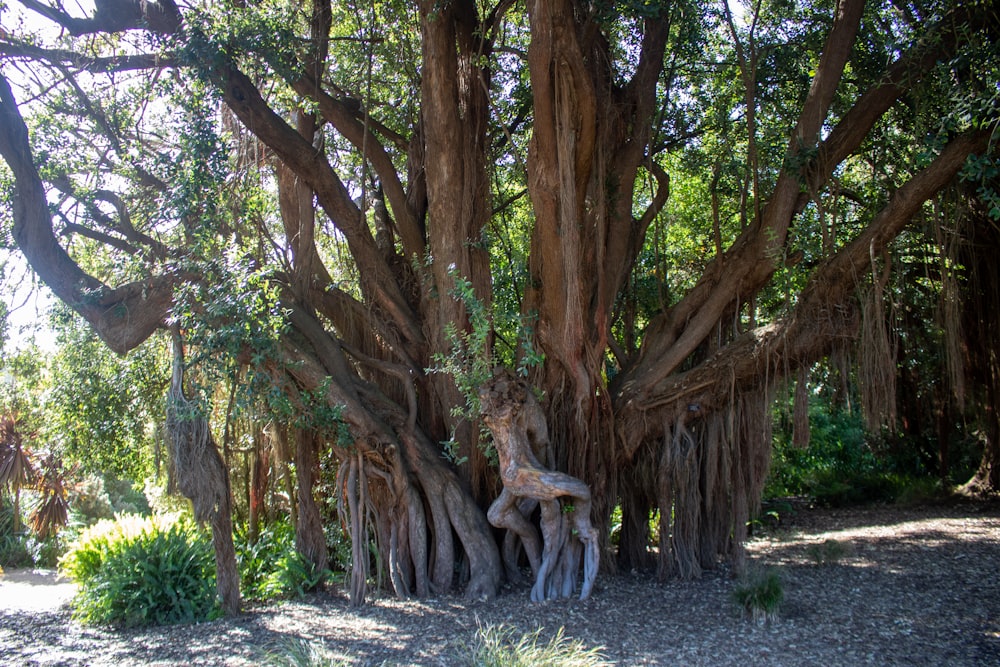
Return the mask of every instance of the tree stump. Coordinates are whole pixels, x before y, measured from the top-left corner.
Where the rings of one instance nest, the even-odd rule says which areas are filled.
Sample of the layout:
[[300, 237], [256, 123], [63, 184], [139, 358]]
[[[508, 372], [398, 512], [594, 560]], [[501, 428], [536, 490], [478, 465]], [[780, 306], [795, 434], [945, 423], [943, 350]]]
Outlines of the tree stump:
[[[479, 391], [483, 420], [492, 433], [499, 460], [503, 491], [489, 509], [488, 519], [493, 526], [506, 529], [519, 538], [529, 560], [535, 580], [531, 593], [532, 602], [570, 597], [575, 590], [582, 555], [584, 572], [580, 600], [589, 597], [597, 574], [600, 556], [596, 531], [590, 521], [591, 494], [587, 485], [577, 478], [550, 469], [554, 464], [544, 415], [538, 402], [526, 384], [502, 368]], [[503, 555], [507, 572], [517, 572], [517, 551], [508, 539]], [[536, 506], [541, 508], [541, 537], [530, 518]]]

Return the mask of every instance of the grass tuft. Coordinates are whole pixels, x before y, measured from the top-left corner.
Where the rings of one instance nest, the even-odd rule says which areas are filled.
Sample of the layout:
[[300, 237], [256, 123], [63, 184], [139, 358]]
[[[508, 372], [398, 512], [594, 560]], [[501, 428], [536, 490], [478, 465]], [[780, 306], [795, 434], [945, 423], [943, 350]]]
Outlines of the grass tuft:
[[337, 656], [317, 640], [297, 639], [283, 643], [280, 649], [266, 654], [266, 664], [275, 667], [349, 667], [354, 664], [351, 660]]
[[756, 623], [764, 623], [777, 619], [778, 610], [784, 598], [783, 588], [779, 573], [773, 567], [766, 570], [750, 572], [734, 586], [733, 595], [735, 601], [748, 616]]
[[847, 556], [851, 553], [851, 544], [833, 539], [828, 539], [820, 543], [811, 544], [807, 549], [807, 553], [811, 559], [818, 565], [828, 565], [837, 563]]
[[468, 649], [467, 667], [596, 667], [610, 664], [602, 654], [603, 647], [586, 648], [580, 640], [566, 639], [563, 627], [548, 642], [541, 639], [542, 628], [518, 636], [513, 628], [503, 625], [498, 626], [486, 625], [478, 628], [472, 644]]

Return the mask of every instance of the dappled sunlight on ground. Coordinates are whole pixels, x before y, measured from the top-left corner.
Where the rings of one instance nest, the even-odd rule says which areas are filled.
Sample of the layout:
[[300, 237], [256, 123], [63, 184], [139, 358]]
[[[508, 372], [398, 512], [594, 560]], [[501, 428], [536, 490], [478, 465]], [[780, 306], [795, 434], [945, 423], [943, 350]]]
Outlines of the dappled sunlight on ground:
[[[776, 621], [760, 626], [745, 619], [732, 600], [733, 581], [727, 568], [706, 572], [699, 581], [657, 581], [652, 573], [601, 575], [591, 599], [530, 603], [527, 588], [509, 587], [496, 600], [482, 601], [446, 596], [413, 602], [375, 596], [367, 606], [351, 608], [343, 592], [322, 593], [299, 601], [252, 606], [240, 617], [195, 625], [124, 631], [82, 627], [70, 620], [67, 609], [32, 612], [10, 609], [0, 597], [0, 665], [157, 665], [185, 667], [196, 665], [256, 666], [267, 662], [269, 655], [287, 655], [289, 646], [302, 640], [354, 665], [454, 665], [468, 652], [478, 628], [505, 626], [521, 634], [541, 628], [543, 641], [560, 630], [586, 647], [603, 646], [606, 658], [615, 665], [703, 665], [707, 667], [853, 665], [977, 667], [1000, 664], [1000, 506], [927, 508], [882, 507], [785, 512], [777, 525], [756, 533], [748, 547], [751, 568], [777, 568], [785, 595]], [[54, 588], [43, 583], [36, 590], [43, 592]]]

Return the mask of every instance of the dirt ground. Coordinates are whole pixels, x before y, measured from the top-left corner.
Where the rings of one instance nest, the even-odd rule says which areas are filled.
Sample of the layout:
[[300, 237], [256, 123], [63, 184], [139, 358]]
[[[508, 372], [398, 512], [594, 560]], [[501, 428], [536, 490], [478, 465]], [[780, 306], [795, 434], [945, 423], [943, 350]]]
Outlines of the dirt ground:
[[132, 631], [82, 627], [72, 620], [67, 606], [74, 588], [50, 572], [8, 572], [0, 580], [0, 665], [258, 665], [287, 650], [290, 642], [306, 640], [356, 665], [461, 665], [478, 626], [509, 626], [519, 633], [540, 629], [543, 640], [560, 630], [589, 647], [599, 646], [610, 665], [790, 666], [907, 665], [1000, 666], [1000, 504], [957, 503], [919, 508], [883, 507], [841, 510], [800, 508], [782, 513], [780, 525], [754, 537], [749, 545], [752, 566], [777, 568], [786, 594], [777, 620], [760, 625], [745, 618], [732, 600], [733, 581], [724, 570], [705, 574], [698, 582], [660, 581], [638, 574], [602, 575], [591, 599], [532, 604], [525, 589], [512, 589], [490, 602], [448, 597], [419, 601], [375, 600], [360, 609], [350, 609], [345, 596], [335, 591], [292, 602], [252, 608], [239, 617], [200, 624]]

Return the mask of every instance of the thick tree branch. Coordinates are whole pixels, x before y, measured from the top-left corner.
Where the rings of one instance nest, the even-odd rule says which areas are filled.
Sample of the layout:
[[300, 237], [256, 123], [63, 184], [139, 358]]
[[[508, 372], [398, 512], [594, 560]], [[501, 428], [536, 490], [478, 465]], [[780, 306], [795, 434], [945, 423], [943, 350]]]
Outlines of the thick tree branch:
[[315, 150], [312, 145], [274, 112], [248, 77], [230, 63], [212, 68], [210, 75], [221, 92], [226, 103], [249, 131], [270, 148], [283, 163], [312, 187], [321, 206], [337, 227], [343, 232], [354, 258], [363, 269], [361, 273], [362, 287], [375, 303], [381, 306], [410, 341], [419, 342], [422, 337], [413, 312], [395, 281], [391, 270], [386, 264], [360, 211], [322, 153]]
[[[628, 277], [641, 250], [648, 227], [665, 204], [669, 191], [667, 174], [649, 157], [648, 147], [652, 134], [653, 119], [657, 109], [657, 85], [663, 70], [663, 62], [670, 26], [667, 16], [645, 21], [639, 61], [634, 75], [627, 87], [627, 115], [619, 121], [632, 128], [627, 140], [610, 160], [607, 178], [614, 183], [612, 191], [623, 194], [616, 196], [617, 204], [598, 224], [603, 226], [600, 233], [597, 264], [607, 269], [598, 273], [598, 302], [595, 307], [599, 327], [608, 319], [606, 313], [613, 305]], [[651, 171], [658, 185], [654, 200], [643, 215], [637, 221], [632, 214], [633, 195], [639, 166], [644, 164]], [[622, 130], [613, 126], [603, 131], [612, 135]]]
[[[699, 283], [673, 309], [654, 321], [643, 345], [642, 358], [659, 362], [639, 361], [641, 367], [658, 366], [656, 374], [661, 379], [670, 374], [703, 339], [704, 334], [712, 328], [719, 314], [732, 306], [733, 299], [747, 297], [766, 283], [774, 269], [774, 257], [779, 256], [777, 240], [783, 242], [792, 218], [808, 201], [807, 191], [818, 191], [826, 182], [837, 165], [857, 149], [875, 124], [901, 95], [914, 86], [940, 60], [951, 56], [962, 41], [966, 26], [974, 25], [995, 39], [1000, 33], [1000, 17], [986, 6], [961, 5], [945, 15], [937, 25], [888, 69], [882, 79], [863, 94], [819, 146], [816, 158], [798, 170], [787, 168], [783, 171], [764, 215], [765, 226], [773, 231], [763, 236], [758, 228], [750, 227], [723, 257], [710, 264]], [[795, 137], [815, 136], [815, 110], [803, 111]], [[845, 56], [844, 34], [839, 34], [837, 40], [841, 54], [837, 62]], [[815, 108], [826, 96], [818, 93], [811, 96]], [[685, 344], [678, 344], [677, 337], [684, 328]], [[702, 326], [693, 328], [687, 325], [697, 317]], [[824, 76], [824, 87], [831, 88], [831, 77]], [[798, 150], [794, 137], [789, 152]], [[835, 42], [832, 31], [827, 43]]]
[[140, 344], [161, 325], [172, 303], [172, 290], [177, 278], [173, 276], [161, 276], [111, 289], [83, 271], [59, 244], [54, 234], [45, 189], [35, 166], [29, 142], [28, 132], [6, 79], [0, 74], [0, 153], [13, 172], [16, 190], [13, 199], [14, 239], [31, 266], [56, 296], [84, 317], [111, 349], [122, 354]]
[[181, 27], [181, 15], [173, 0], [160, 0], [156, 2], [145, 0], [95, 0], [95, 12], [92, 17], [84, 18], [73, 17], [58, 8], [53, 7], [37, 0], [18, 0], [23, 6], [57, 23], [74, 36], [99, 33], [114, 33], [128, 30], [139, 29], [164, 34], [173, 34]]
[[415, 212], [411, 207], [397, 170], [385, 148], [372, 131], [343, 103], [322, 90], [316, 80], [306, 74], [297, 80], [290, 82], [294, 90], [301, 95], [316, 102], [323, 117], [371, 163], [378, 177], [393, 213], [403, 246], [405, 257], [422, 256], [427, 243]]
[[[675, 307], [659, 318], [650, 326], [636, 365], [621, 376], [619, 382], [642, 394], [675, 371], [713, 329], [723, 313], [732, 308], [734, 301], [750, 296], [766, 282], [773, 271], [794, 215], [800, 189], [798, 174], [785, 169], [779, 176], [771, 198], [758, 221], [749, 227], [729, 251], [709, 264], [700, 280]], [[864, 6], [864, 0], [841, 0], [818, 67], [788, 148], [788, 155], [793, 156], [809, 145], [814, 145], [854, 43]]]
[[[802, 293], [792, 314], [783, 320], [744, 334], [692, 370], [674, 375], [655, 386], [646, 399], [631, 395], [627, 388], [616, 397], [617, 412], [625, 423], [649, 423], [648, 438], [662, 435], [661, 422], [649, 413], [662, 410], [671, 415], [687, 411], [710, 412], [727, 404], [733, 391], [752, 387], [766, 377], [773, 381], [785, 372], [815, 361], [828, 353], [836, 341], [856, 335], [857, 321], [851, 299], [861, 281], [870, 273], [870, 255], [881, 253], [902, 231], [926, 202], [954, 179], [969, 155], [981, 152], [989, 146], [990, 131], [972, 131], [951, 140], [934, 161], [897, 190], [886, 205], [857, 237], [816, 269]], [[630, 457], [642, 439], [630, 439], [625, 456]]]
[[664, 207], [669, 197], [670, 189], [670, 181], [669, 174], [654, 160], [650, 158], [645, 161], [644, 165], [653, 176], [657, 183], [657, 187], [652, 201], [638, 221], [638, 225], [644, 230], [647, 229], [652, 222]]

